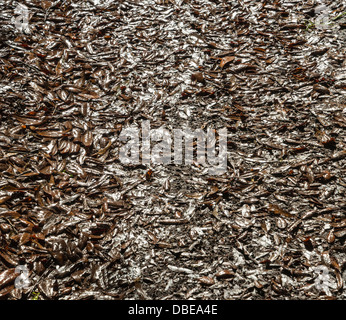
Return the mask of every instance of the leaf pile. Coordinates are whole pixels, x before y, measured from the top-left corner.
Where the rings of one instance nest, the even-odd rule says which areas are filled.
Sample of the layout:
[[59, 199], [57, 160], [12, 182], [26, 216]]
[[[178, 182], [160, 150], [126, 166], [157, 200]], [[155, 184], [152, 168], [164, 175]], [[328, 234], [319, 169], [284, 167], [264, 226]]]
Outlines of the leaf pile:
[[[183, 299], [344, 299], [346, 214], [346, 60], [345, 3], [341, 1], [324, 1], [330, 10], [328, 28], [320, 28], [314, 2], [290, 1], [168, 1], [164, 0], [22, 1], [29, 9], [29, 28], [17, 30], [12, 18], [17, 17], [14, 1], [2, 0], [0, 6], [0, 296], [4, 299]], [[131, 124], [140, 127], [143, 120], [149, 120], [152, 128], [228, 128], [228, 171], [220, 176], [211, 176], [203, 165], [124, 165], [119, 160], [120, 132]], [[31, 287], [22, 290], [14, 287], [17, 265], [27, 265]], [[326, 292], [317, 289], [315, 267], [327, 266], [330, 286]]]

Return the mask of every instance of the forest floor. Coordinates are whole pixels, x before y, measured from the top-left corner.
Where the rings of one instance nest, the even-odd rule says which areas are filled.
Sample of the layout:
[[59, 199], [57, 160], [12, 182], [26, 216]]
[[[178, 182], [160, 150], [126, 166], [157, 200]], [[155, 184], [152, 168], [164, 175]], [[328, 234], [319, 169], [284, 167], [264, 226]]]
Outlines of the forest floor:
[[[220, 1], [198, 0], [164, 1], [142, 0], [47, 1], [25, 0], [18, 8], [11, 0], [4, 0], [0, 4], [0, 294], [3, 299], [266, 299], [345, 299], [346, 171], [346, 6], [344, 1], [324, 1], [323, 5], [313, 1]], [[145, 120], [152, 129], [164, 128], [169, 132], [178, 129], [227, 130], [227, 159], [225, 172], [213, 176], [208, 163], [156, 163], [152, 157], [148, 164], [140, 153], [139, 163], [122, 163], [119, 152], [124, 143], [120, 138], [122, 130], [130, 127], [141, 129]]]

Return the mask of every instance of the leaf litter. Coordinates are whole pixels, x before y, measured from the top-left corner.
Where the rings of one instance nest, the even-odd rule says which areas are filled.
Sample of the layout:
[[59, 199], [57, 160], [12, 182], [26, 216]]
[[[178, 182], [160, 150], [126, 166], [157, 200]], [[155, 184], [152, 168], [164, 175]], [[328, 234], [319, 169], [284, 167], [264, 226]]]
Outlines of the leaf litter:
[[[136, 1], [47, 1], [25, 0], [30, 19], [28, 29], [17, 30], [14, 23], [15, 3], [5, 0], [0, 3], [0, 232], [0, 298], [8, 299], [344, 299], [345, 264], [346, 160], [346, 106], [345, 3], [341, 1], [324, 1], [330, 10], [328, 27], [320, 28], [316, 2], [284, 1]], [[227, 172], [220, 176], [209, 176], [201, 165], [124, 165], [119, 161], [120, 131], [130, 125], [140, 126], [143, 120], [149, 120], [154, 128], [228, 128]], [[316, 289], [314, 268], [326, 265], [332, 286], [327, 292]], [[21, 290], [14, 286], [16, 265], [27, 265], [29, 272], [30, 286]]]

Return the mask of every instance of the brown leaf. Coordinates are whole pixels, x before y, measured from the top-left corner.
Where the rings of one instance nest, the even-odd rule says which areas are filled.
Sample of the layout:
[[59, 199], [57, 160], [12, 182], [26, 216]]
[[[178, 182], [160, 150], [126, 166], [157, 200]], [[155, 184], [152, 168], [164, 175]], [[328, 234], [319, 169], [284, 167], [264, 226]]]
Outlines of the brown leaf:
[[338, 238], [342, 238], [346, 236], [346, 229], [342, 229], [344, 230], [334, 231], [334, 235]]
[[277, 215], [282, 215], [286, 217], [293, 217], [295, 216], [291, 214], [281, 208], [277, 205], [273, 204], [269, 204], [268, 207], [269, 212], [273, 213]]
[[199, 282], [200, 280], [201, 284], [210, 286], [211, 285], [212, 285], [216, 282], [210, 277], [204, 276], [200, 278], [199, 277]]
[[164, 219], [156, 221], [161, 224], [170, 225], [183, 224], [187, 224], [189, 221], [186, 219]]
[[79, 96], [86, 99], [95, 99], [99, 98], [99, 95], [95, 93], [79, 93], [78, 96]]
[[14, 288], [13, 284], [12, 286], [9, 286], [4, 288], [0, 290], [0, 298], [6, 297], [10, 292], [11, 294], [11, 290], [12, 292]]
[[20, 236], [19, 241], [19, 245], [21, 245], [25, 244], [31, 240], [31, 234], [29, 233], [22, 233]]
[[256, 71], [257, 68], [259, 68], [255, 65], [249, 64], [241, 64], [232, 69], [232, 71], [235, 73], [240, 73], [245, 71], [252, 72]]
[[83, 135], [81, 140], [83, 144], [87, 147], [90, 147], [92, 145], [93, 141], [93, 135], [91, 131], [88, 131]]
[[48, 9], [52, 6], [52, 2], [50, 1], [45, 0], [43, 1], [42, 1], [41, 5], [43, 9], [47, 10]]
[[316, 84], [313, 86], [313, 90], [319, 93], [324, 94], [330, 94], [330, 90], [326, 87], [319, 84]]
[[341, 272], [337, 270], [335, 272], [337, 283], [337, 290], [339, 290], [339, 291], [343, 289], [344, 281], [343, 282], [343, 277], [341, 276]]
[[11, 196], [7, 195], [5, 196], [0, 196], [0, 204], [4, 204], [6, 202], [11, 199]]
[[14, 115], [14, 118], [18, 121], [26, 125], [38, 126], [44, 123], [46, 120], [45, 118], [33, 117], [20, 116]]
[[18, 274], [16, 272], [15, 274], [15, 269], [10, 269], [0, 272], [0, 289], [1, 289], [10, 284], [17, 278]]
[[153, 172], [154, 171], [150, 169], [146, 172], [145, 177], [145, 179], [148, 181], [150, 181], [152, 177]]
[[332, 230], [328, 233], [327, 238], [327, 242], [331, 244], [332, 242], [333, 244], [335, 240], [335, 236], [333, 230]]
[[41, 136], [49, 138], [58, 138], [62, 137], [65, 133], [65, 131], [37, 131], [36, 133]]
[[53, 169], [52, 166], [48, 166], [44, 167], [44, 168], [40, 170], [40, 174], [41, 173], [45, 175], [51, 175], [53, 173]]
[[229, 270], [225, 269], [219, 272], [215, 275], [218, 279], [224, 279], [233, 278], [235, 276], [234, 272], [233, 272]]
[[231, 62], [235, 59], [235, 56], [225, 56], [227, 57], [223, 57], [220, 62], [220, 67], [222, 68]]
[[201, 72], [197, 72], [191, 75], [191, 79], [192, 81], [196, 81], [201, 83], [205, 83], [205, 80], [203, 74]]

